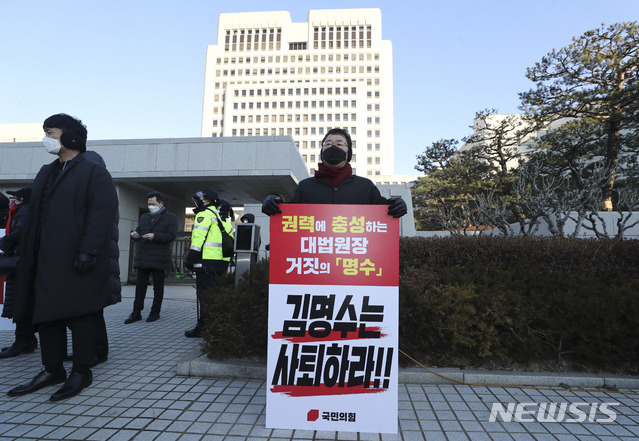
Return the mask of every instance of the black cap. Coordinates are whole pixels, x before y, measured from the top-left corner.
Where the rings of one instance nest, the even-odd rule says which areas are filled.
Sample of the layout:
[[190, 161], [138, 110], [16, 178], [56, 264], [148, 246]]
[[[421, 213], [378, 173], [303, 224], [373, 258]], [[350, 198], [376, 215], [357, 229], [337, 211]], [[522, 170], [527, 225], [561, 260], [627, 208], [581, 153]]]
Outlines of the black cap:
[[255, 221], [255, 217], [254, 215], [250, 213], [246, 213], [240, 218], [240, 222], [243, 223], [254, 223]]
[[217, 192], [211, 189], [205, 189], [200, 192], [205, 196], [207, 196], [208, 199], [213, 202], [214, 201], [219, 201], [219, 197]]
[[229, 202], [225, 200], [220, 200], [220, 211], [225, 211], [227, 212], [231, 210], [231, 206]]
[[209, 200], [212, 206], [217, 207], [220, 202], [218, 195], [214, 190], [208, 189], [203, 189], [205, 190], [198, 191], [192, 198], [193, 201], [198, 208], [201, 208], [205, 206], [203, 199], [205, 198]]
[[26, 203], [28, 203], [30, 199], [31, 193], [31, 189], [30, 187], [26, 187], [15, 191], [7, 191], [6, 193], [12, 196], [15, 196], [20, 198]]

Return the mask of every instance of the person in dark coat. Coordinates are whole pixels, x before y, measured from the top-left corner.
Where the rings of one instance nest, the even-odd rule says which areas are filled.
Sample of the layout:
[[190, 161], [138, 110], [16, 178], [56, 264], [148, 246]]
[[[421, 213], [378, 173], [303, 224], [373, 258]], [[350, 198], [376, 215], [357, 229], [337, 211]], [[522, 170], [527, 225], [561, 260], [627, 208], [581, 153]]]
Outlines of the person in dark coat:
[[[121, 285], [119, 261], [119, 211], [116, 215], [110, 235], [110, 273], [111, 305], [121, 302]], [[109, 347], [108, 342], [108, 335], [103, 310], [95, 314], [96, 330], [96, 356], [92, 367], [108, 360]], [[84, 153], [85, 158], [106, 168], [106, 165], [101, 155], [94, 151], [89, 150]]]
[[[31, 194], [31, 188], [27, 187], [14, 191], [6, 191], [11, 197], [11, 203], [9, 213], [9, 221], [7, 224], [6, 235], [0, 238], [0, 250], [9, 255], [17, 253], [20, 238], [28, 213], [28, 206]], [[15, 341], [11, 346], [3, 348], [0, 352], [0, 359], [5, 358], [14, 357], [19, 355], [33, 352], [37, 346], [37, 341], [34, 328], [29, 320], [17, 320], [15, 323]], [[16, 275], [10, 275], [6, 277], [6, 287], [2, 317], [13, 318], [13, 314], [16, 291]]]
[[144, 303], [149, 277], [152, 277], [154, 297], [150, 313], [146, 321], [153, 322], [159, 320], [164, 291], [165, 271], [171, 269], [172, 265], [171, 252], [171, 243], [176, 238], [178, 225], [176, 216], [166, 210], [162, 193], [155, 191], [147, 194], [147, 203], [150, 211], [142, 215], [136, 229], [131, 232], [131, 238], [138, 242], [135, 254], [133, 267], [137, 269], [137, 277], [135, 297], [133, 311], [123, 323], [128, 324], [141, 320], [141, 312], [144, 307]]
[[[14, 319], [24, 320], [29, 319], [36, 325], [40, 336], [42, 362], [45, 368], [30, 381], [9, 391], [8, 396], [20, 396], [53, 384], [65, 382], [51, 397], [52, 402], [76, 395], [92, 383], [91, 365], [95, 359], [95, 314], [111, 303], [110, 274], [110, 234], [118, 211], [118, 198], [111, 176], [105, 168], [85, 158], [87, 130], [80, 120], [65, 114], [58, 114], [45, 119], [43, 126], [46, 135], [43, 141], [45, 149], [59, 158], [42, 167], [33, 182], [30, 211], [19, 246], [20, 263], [17, 272], [17, 292]], [[66, 328], [71, 329], [73, 350], [73, 366], [68, 379], [63, 364], [66, 353]]]
[[[382, 196], [373, 182], [366, 178], [354, 175], [350, 163], [352, 156], [352, 143], [350, 135], [346, 130], [335, 128], [328, 131], [323, 140], [320, 158], [322, 162], [318, 164], [318, 169], [313, 177], [302, 180], [295, 189], [293, 196], [287, 203], [322, 204], [389, 204], [388, 214], [394, 217], [400, 217], [407, 213], [406, 203], [400, 197], [388, 199]], [[263, 201], [262, 212], [270, 216], [281, 212], [279, 205], [284, 200], [278, 195], [270, 195]]]

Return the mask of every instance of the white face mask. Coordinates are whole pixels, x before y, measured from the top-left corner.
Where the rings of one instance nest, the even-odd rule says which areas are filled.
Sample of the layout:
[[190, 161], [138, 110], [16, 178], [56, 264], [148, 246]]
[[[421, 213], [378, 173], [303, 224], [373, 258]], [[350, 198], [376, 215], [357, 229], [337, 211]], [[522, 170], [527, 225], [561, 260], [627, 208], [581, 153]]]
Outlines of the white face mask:
[[149, 205], [148, 207], [150, 211], [150, 213], [155, 213], [159, 211], [161, 207], [152, 205]]
[[53, 138], [45, 136], [42, 141], [43, 144], [47, 152], [51, 154], [57, 155], [61, 149], [61, 145], [58, 139]]

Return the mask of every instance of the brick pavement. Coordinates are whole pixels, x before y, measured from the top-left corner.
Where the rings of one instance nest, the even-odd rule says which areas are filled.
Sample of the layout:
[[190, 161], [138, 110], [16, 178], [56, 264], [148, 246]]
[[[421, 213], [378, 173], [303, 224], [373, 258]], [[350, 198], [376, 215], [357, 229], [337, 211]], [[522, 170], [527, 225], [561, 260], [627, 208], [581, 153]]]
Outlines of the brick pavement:
[[[537, 440], [608, 440], [637, 441], [639, 437], [639, 390], [628, 390], [628, 395], [599, 391], [558, 391], [458, 385], [400, 384], [399, 403], [399, 433], [391, 435], [369, 433], [275, 430], [265, 428], [265, 383], [260, 380], [176, 376], [176, 366], [181, 357], [198, 349], [201, 340], [184, 338], [183, 330], [194, 325], [195, 304], [189, 288], [168, 288], [160, 321], [152, 323], [141, 321], [126, 326], [122, 323], [132, 308], [133, 287], [126, 286], [124, 302], [104, 310], [111, 342], [109, 361], [94, 368], [94, 384], [77, 396], [61, 402], [49, 403], [48, 399], [58, 386], [52, 386], [22, 397], [10, 398], [5, 393], [8, 389], [31, 379], [41, 367], [39, 349], [35, 353], [0, 361], [0, 440], [199, 440], [424, 440], [428, 441]], [[620, 403], [613, 408], [617, 418], [612, 422], [571, 422], [567, 422], [569, 415], [560, 422], [504, 422], [500, 417], [494, 422], [489, 422], [492, 403], [502, 403], [505, 408], [510, 402], [518, 404], [535, 403]], [[11, 331], [0, 331], [1, 346], [13, 340]], [[151, 306], [148, 298], [144, 317]], [[598, 412], [595, 417], [600, 419], [607, 416]], [[533, 404], [523, 410], [537, 409]]]

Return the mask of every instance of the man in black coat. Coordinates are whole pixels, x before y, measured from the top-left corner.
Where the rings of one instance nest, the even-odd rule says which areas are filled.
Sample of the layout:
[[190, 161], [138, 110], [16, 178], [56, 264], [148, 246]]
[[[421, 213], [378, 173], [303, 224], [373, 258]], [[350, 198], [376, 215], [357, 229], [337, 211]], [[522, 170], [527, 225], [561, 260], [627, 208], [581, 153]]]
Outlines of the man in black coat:
[[[17, 292], [14, 319], [29, 319], [37, 326], [40, 337], [42, 362], [45, 368], [29, 382], [9, 390], [8, 396], [20, 396], [57, 383], [65, 382], [51, 397], [52, 402], [76, 395], [92, 383], [91, 365], [95, 360], [95, 326], [94, 315], [111, 303], [109, 237], [118, 211], [118, 197], [111, 177], [105, 167], [85, 159], [87, 130], [80, 120], [65, 114], [57, 114], [46, 119], [43, 126], [46, 135], [42, 142], [47, 151], [58, 156], [55, 161], [42, 167], [33, 184], [30, 211], [19, 246], [20, 263], [17, 273]], [[68, 379], [63, 364], [66, 353], [66, 328], [71, 329], [73, 349], [73, 367]]]
[[171, 257], [171, 242], [176, 239], [178, 225], [176, 216], [165, 209], [162, 193], [156, 191], [147, 194], [147, 202], [150, 212], [142, 215], [137, 228], [131, 232], [131, 238], [138, 242], [134, 259], [134, 266], [137, 270], [137, 277], [135, 297], [133, 311], [123, 323], [128, 324], [141, 320], [141, 312], [144, 307], [144, 303], [149, 277], [152, 277], [154, 292], [154, 299], [147, 322], [159, 320], [164, 291], [165, 270], [171, 269], [172, 262]]

